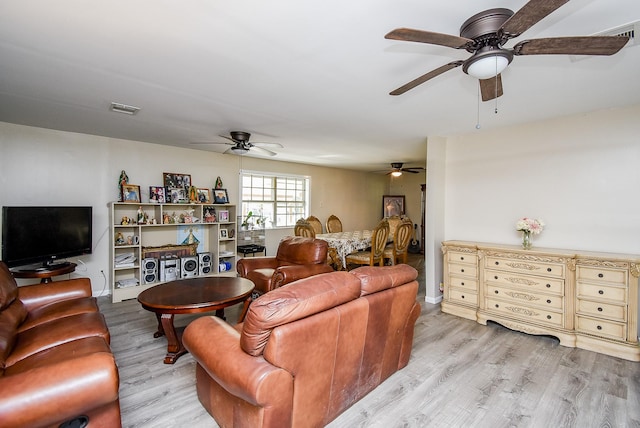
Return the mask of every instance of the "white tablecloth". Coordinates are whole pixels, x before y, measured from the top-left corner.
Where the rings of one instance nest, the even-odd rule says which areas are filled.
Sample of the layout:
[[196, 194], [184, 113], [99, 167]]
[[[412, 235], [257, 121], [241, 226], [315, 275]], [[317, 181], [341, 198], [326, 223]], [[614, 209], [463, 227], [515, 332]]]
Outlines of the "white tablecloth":
[[329, 247], [335, 249], [336, 252], [342, 264], [343, 270], [346, 265], [346, 256], [355, 251], [363, 250], [371, 246], [371, 240], [372, 230], [362, 230], [358, 231], [343, 232], [320, 234], [316, 234], [316, 238], [324, 240], [328, 242]]

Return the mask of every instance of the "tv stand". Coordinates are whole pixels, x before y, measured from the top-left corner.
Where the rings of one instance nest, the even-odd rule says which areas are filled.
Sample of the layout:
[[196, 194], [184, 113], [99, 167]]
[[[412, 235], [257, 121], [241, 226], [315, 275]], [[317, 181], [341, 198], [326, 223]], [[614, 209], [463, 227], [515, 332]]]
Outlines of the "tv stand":
[[37, 268], [25, 269], [16, 269], [11, 271], [14, 278], [40, 278], [42, 283], [48, 283], [53, 282], [52, 277], [74, 272], [77, 265], [74, 263], [64, 262], [60, 263], [45, 265]]

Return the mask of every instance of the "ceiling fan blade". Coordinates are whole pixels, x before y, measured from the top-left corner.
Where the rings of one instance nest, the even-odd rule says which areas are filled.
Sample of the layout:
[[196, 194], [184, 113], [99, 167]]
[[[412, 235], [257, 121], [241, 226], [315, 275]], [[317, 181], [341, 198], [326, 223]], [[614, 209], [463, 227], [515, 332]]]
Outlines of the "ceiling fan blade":
[[385, 35], [385, 38], [388, 39], [426, 43], [444, 46], [458, 49], [465, 48], [475, 42], [471, 39], [447, 34], [420, 30], [405, 28], [398, 28]]
[[260, 147], [254, 145], [254, 146], [251, 147], [249, 151], [265, 155], [271, 156], [275, 156], [278, 154], [277, 153], [267, 149]]
[[411, 89], [449, 70], [457, 67], [463, 64], [464, 61], [455, 61], [447, 64], [431, 71], [398, 88], [391, 92], [390, 91], [390, 95], [400, 95]]
[[570, 0], [530, 0], [501, 26], [502, 33], [509, 38], [513, 38], [518, 36], [547, 16], [569, 1]]
[[232, 138], [233, 137], [223, 135], [219, 135], [219, 137], [221, 137], [233, 142], [234, 144], [238, 142]]
[[252, 145], [258, 147], [271, 147], [284, 148], [284, 146], [282, 144], [273, 142], [251, 142]]
[[503, 89], [502, 84], [501, 73], [496, 76], [488, 79], [483, 79], [479, 80], [482, 101], [488, 101], [499, 97], [503, 95]]
[[420, 171], [412, 169], [407, 168], [403, 168], [402, 170], [403, 172], [414, 173], [419, 173]]
[[234, 143], [222, 142], [191, 142], [188, 144], [195, 145], [221, 145], [219, 144], [228, 145], [235, 145]]
[[514, 55], [531, 55], [554, 54], [581, 55], [611, 55], [617, 53], [629, 40], [629, 36], [579, 36], [577, 37], [567, 37], [545, 38], [522, 41], [514, 46]]

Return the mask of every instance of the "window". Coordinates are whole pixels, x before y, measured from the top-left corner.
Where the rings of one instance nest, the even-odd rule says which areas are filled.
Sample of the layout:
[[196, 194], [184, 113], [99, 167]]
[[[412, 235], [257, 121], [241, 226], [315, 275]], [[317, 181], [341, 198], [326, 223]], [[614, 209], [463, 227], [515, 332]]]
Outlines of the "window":
[[[293, 227], [298, 219], [306, 217], [308, 212], [309, 190], [309, 177], [301, 176], [292, 176], [274, 175], [257, 172], [242, 172], [241, 177], [241, 224], [246, 221], [250, 224], [257, 225], [263, 225], [267, 228], [280, 227]], [[252, 217], [247, 220], [248, 213], [252, 212]]]

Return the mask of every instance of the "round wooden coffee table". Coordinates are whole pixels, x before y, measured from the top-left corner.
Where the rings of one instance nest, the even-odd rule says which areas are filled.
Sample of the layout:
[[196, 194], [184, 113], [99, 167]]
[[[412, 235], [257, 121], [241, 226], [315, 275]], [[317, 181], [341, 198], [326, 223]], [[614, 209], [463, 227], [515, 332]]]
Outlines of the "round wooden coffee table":
[[244, 302], [239, 321], [243, 320], [251, 300], [251, 295], [254, 288], [253, 282], [245, 278], [220, 276], [212, 277], [194, 278], [172, 281], [149, 288], [138, 295], [138, 300], [144, 309], [154, 312], [158, 320], [158, 331], [154, 333], [154, 337], [166, 336], [168, 341], [167, 352], [164, 360], [164, 364], [173, 364], [179, 357], [187, 352], [182, 343], [181, 336], [183, 331], [177, 331], [174, 325], [174, 314], [187, 314], [216, 311], [216, 315], [224, 319], [224, 308]]

